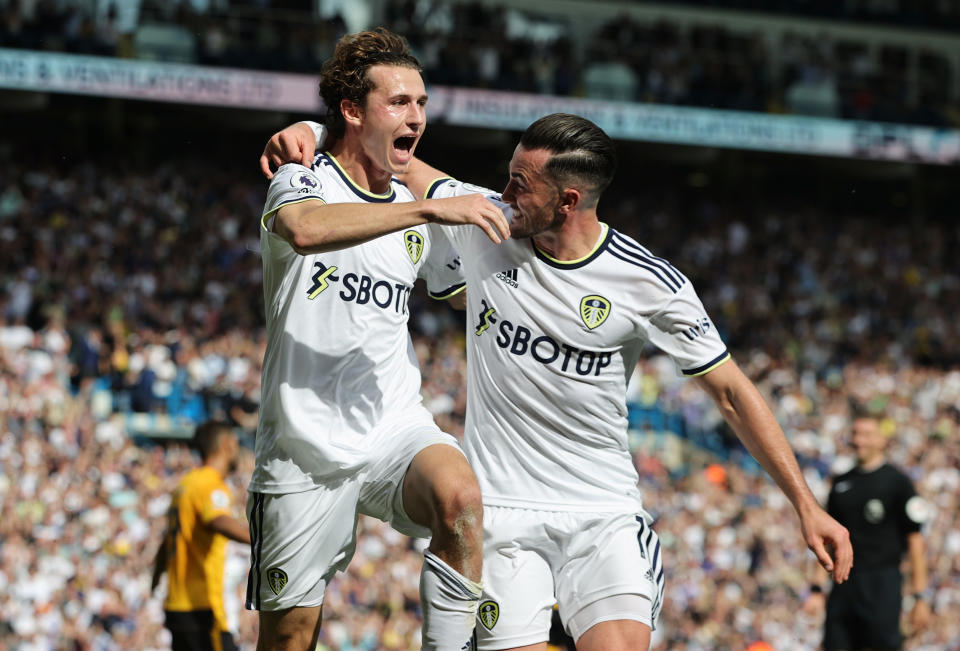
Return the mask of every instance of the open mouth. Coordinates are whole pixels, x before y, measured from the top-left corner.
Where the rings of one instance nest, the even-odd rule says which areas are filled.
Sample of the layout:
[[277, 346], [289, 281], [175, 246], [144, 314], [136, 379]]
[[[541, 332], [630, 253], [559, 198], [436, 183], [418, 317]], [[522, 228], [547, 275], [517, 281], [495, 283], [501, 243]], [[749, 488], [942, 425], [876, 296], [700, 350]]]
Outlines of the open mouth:
[[397, 138], [394, 142], [394, 145], [396, 149], [410, 153], [416, 141], [416, 136], [405, 136]]

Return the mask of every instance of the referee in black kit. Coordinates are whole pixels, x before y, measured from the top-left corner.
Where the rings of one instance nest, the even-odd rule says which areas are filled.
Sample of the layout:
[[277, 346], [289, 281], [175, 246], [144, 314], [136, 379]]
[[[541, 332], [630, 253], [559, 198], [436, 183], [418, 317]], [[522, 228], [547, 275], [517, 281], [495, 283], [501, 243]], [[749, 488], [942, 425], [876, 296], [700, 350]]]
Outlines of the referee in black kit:
[[[927, 515], [927, 505], [917, 494], [910, 479], [901, 471], [886, 462], [884, 451], [887, 441], [877, 416], [857, 414], [853, 423], [851, 441], [857, 460], [856, 468], [834, 478], [827, 505], [827, 512], [849, 530], [854, 551], [854, 566], [847, 582], [833, 586], [826, 602], [826, 618], [823, 644], [825, 651], [883, 651], [901, 649], [903, 640], [900, 625], [903, 592], [900, 566], [904, 553], [908, 554], [913, 605], [910, 624], [913, 631], [923, 630], [930, 621], [931, 612], [927, 587], [928, 581], [924, 539], [919, 531]], [[818, 569], [818, 580], [812, 584], [808, 610], [820, 610], [823, 604], [823, 583], [827, 573]]]

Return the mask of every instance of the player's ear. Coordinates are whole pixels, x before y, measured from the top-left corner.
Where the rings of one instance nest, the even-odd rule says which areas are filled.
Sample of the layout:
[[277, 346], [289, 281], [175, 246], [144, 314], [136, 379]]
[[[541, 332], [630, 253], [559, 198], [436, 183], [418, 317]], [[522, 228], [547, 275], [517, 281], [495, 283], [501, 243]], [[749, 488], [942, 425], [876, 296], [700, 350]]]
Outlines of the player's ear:
[[582, 194], [577, 188], [567, 187], [562, 190], [560, 194], [560, 203], [559, 210], [565, 213], [569, 213], [573, 212], [580, 207], [584, 198]]
[[351, 100], [347, 99], [341, 99], [340, 109], [346, 123], [360, 126], [362, 122], [363, 112], [362, 107]]

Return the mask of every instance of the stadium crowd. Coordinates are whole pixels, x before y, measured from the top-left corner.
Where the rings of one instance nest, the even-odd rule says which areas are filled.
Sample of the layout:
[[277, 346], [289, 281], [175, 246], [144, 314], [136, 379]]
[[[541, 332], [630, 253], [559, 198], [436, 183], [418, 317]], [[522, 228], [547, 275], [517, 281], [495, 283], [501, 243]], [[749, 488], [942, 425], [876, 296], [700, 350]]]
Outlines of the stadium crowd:
[[[944, 126], [960, 124], [960, 116], [955, 107], [955, 74], [945, 53], [929, 47], [915, 51], [893, 44], [876, 46], [823, 33], [814, 35], [784, 31], [761, 32], [722, 26], [713, 22], [643, 21], [625, 12], [598, 27], [582, 45], [565, 19], [522, 14], [480, 4], [406, 0], [391, 0], [385, 7], [384, 23], [408, 37], [431, 83], [594, 98]], [[0, 46], [166, 60], [315, 74], [347, 27], [340, 15], [325, 19], [282, 8], [282, 3], [159, 3], [147, 1], [113, 6], [95, 13], [82, 3], [0, 1]], [[842, 5], [850, 15], [885, 15], [901, 3], [784, 3], [777, 8], [802, 14], [824, 4]], [[915, 14], [935, 15], [947, 22], [960, 19], [947, 3], [927, 3], [929, 7]]]
[[[6, 159], [0, 171], [0, 482], [0, 649], [12, 651], [166, 649], [160, 594], [149, 594], [150, 571], [175, 479], [197, 460], [178, 442], [129, 437], [122, 416], [134, 412], [164, 413], [193, 422], [224, 417], [251, 436], [255, 427], [264, 336], [256, 224], [266, 187], [254, 177], [193, 162], [168, 162], [143, 171], [99, 163], [29, 166]], [[852, 399], [884, 415], [894, 462], [906, 469], [932, 507], [927, 532], [935, 625], [911, 640], [908, 649], [930, 651], [960, 645], [960, 563], [960, 333], [951, 311], [960, 301], [957, 260], [960, 232], [948, 222], [880, 226], [864, 217], [796, 208], [773, 198], [747, 209], [703, 193], [696, 201], [679, 198], [679, 190], [659, 189], [640, 199], [612, 194], [603, 207], [608, 222], [652, 247], [690, 276], [737, 358], [771, 402], [818, 495], [825, 498], [828, 474], [848, 459], [844, 443]], [[679, 415], [679, 431], [639, 424], [631, 433], [646, 506], [655, 517], [667, 560], [667, 597], [655, 643], [659, 649], [738, 649], [763, 640], [778, 650], [813, 649], [820, 638], [819, 620], [803, 610], [812, 558], [802, 545], [793, 511], [770, 481], [742, 463], [705, 395], [677, 377], [670, 362], [653, 351], [639, 365], [630, 392], [635, 406]], [[321, 642], [328, 650], [419, 649], [418, 575], [423, 541], [410, 541], [378, 522], [365, 518], [354, 563], [328, 588]], [[463, 434], [465, 366], [460, 316], [415, 294], [410, 308], [426, 403], [447, 432]], [[229, 555], [230, 609], [245, 648], [254, 648], [256, 616], [241, 609], [248, 553], [239, 545]], [[686, 432], [715, 432], [732, 452], [722, 462], [682, 438]], [[253, 464], [248, 452], [231, 485], [241, 497]]]
[[809, 17], [919, 27], [948, 30], [960, 27], [960, 8], [954, 3], [937, 0], [846, 0], [839, 2], [832, 0], [678, 0], [681, 4], [710, 8], [741, 10]]

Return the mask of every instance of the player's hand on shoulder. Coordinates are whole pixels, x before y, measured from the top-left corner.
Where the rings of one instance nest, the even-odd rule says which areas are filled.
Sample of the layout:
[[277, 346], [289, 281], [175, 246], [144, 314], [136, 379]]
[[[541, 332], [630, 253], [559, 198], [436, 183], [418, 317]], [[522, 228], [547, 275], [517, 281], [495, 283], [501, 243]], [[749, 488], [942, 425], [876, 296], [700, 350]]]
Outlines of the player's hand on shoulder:
[[267, 179], [273, 179], [273, 170], [286, 163], [298, 163], [308, 168], [312, 167], [316, 146], [316, 135], [310, 126], [301, 122], [287, 127], [271, 136], [266, 145], [260, 158], [260, 169]]
[[510, 236], [509, 224], [501, 209], [489, 201], [480, 193], [440, 199], [429, 199], [424, 201], [431, 207], [429, 213], [433, 222], [446, 225], [459, 225], [472, 224], [482, 229], [494, 243], [498, 244]]

